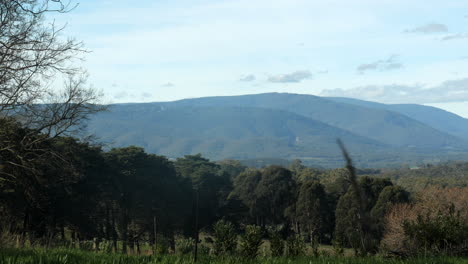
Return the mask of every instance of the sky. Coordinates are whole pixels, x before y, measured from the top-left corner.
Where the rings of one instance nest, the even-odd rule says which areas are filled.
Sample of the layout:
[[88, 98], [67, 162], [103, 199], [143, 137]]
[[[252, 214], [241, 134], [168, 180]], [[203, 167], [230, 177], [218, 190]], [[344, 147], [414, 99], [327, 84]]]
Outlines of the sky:
[[53, 16], [57, 23], [68, 24], [63, 34], [83, 41], [88, 51], [82, 66], [89, 72], [89, 84], [103, 91], [107, 101], [112, 103], [166, 101], [196, 97], [280, 92], [349, 97], [385, 103], [414, 103], [436, 106], [468, 118], [468, 0], [173, 0], [141, 1], [119, 0], [82, 0], [72, 12]]

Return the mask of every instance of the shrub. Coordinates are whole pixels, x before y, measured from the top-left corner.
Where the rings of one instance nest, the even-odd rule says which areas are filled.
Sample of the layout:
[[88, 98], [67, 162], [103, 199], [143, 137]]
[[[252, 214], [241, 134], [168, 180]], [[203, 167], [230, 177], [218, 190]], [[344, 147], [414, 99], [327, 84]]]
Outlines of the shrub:
[[195, 240], [192, 238], [180, 238], [175, 241], [176, 245], [176, 252], [181, 255], [184, 255], [192, 253], [194, 249], [195, 244]]
[[386, 216], [385, 220], [385, 233], [381, 244], [381, 248], [391, 254], [407, 256], [422, 254], [441, 255], [468, 255], [468, 188], [454, 188], [446, 189], [428, 188], [417, 195], [415, 202], [411, 204], [403, 204], [394, 206]]
[[279, 230], [275, 228], [271, 228], [269, 229], [270, 247], [271, 255], [275, 257], [282, 256], [284, 253], [284, 240], [283, 240]]
[[290, 256], [294, 257], [296, 256], [303, 255], [305, 252], [305, 243], [303, 239], [300, 235], [293, 235], [289, 237], [288, 238], [286, 242], [287, 255]]
[[436, 255], [440, 254], [445, 255], [468, 255], [468, 222], [465, 222], [460, 216], [460, 211], [455, 211], [453, 205], [447, 215], [439, 211], [437, 215], [433, 216], [429, 215], [423, 216], [419, 215], [416, 221], [404, 221], [403, 228], [407, 238], [408, 248], [419, 254], [427, 254], [428, 253]]
[[336, 257], [337, 256], [344, 256], [344, 250], [343, 243], [337, 239], [336, 239], [332, 241], [333, 251]]
[[257, 257], [258, 253], [258, 251], [262, 243], [262, 237], [263, 233], [260, 227], [252, 225], [249, 225], [245, 227], [245, 232], [243, 236], [241, 237], [240, 248], [240, 252], [244, 257], [253, 259]]
[[100, 250], [101, 252], [110, 253], [113, 251], [113, 241], [109, 240], [105, 240], [100, 243]]
[[169, 252], [170, 244], [169, 240], [165, 237], [161, 236], [158, 236], [157, 242], [155, 246], [156, 254], [162, 255], [170, 253]]
[[223, 255], [231, 253], [235, 251], [237, 244], [237, 237], [234, 226], [232, 223], [223, 220], [219, 220], [221, 221], [216, 222], [213, 227], [214, 231], [214, 253], [217, 255]]

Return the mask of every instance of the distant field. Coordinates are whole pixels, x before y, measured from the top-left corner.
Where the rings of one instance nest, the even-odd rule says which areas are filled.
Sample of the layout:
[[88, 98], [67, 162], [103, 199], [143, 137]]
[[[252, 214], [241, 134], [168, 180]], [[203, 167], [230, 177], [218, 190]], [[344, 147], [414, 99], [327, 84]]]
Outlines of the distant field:
[[[162, 263], [176, 263], [180, 264], [193, 263], [192, 257], [188, 256], [164, 255], [166, 256], [127, 256], [115, 254], [100, 254], [89, 252], [76, 250], [62, 249], [56, 249], [47, 251], [42, 249], [36, 250], [25, 249], [21, 250], [15, 249], [2, 249], [0, 252], [0, 263], [17, 264], [110, 264], [139, 264]], [[407, 259], [405, 260], [374, 257], [364, 258], [342, 257], [318, 257], [282, 258], [261, 258], [253, 260], [246, 260], [235, 256], [227, 257], [200, 256], [198, 263], [211, 263], [216, 264], [233, 263], [263, 263], [280, 264], [287, 263], [310, 264], [359, 264], [439, 264], [464, 264], [468, 263], [468, 259], [458, 258], [447, 258], [441, 257], [435, 258]]]

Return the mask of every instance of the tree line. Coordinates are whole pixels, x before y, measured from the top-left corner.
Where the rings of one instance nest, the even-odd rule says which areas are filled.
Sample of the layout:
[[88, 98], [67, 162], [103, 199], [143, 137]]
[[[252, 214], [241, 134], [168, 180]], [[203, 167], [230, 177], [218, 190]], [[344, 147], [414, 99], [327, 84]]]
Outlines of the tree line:
[[[416, 204], [419, 198], [387, 178], [358, 176], [350, 163], [346, 169], [323, 171], [305, 167], [298, 161], [293, 162], [289, 168], [271, 165], [260, 169], [246, 167], [234, 160], [214, 162], [199, 155], [188, 155], [172, 161], [163, 156], [146, 153], [143, 148], [133, 146], [103, 151], [101, 147], [69, 137], [55, 137], [40, 141], [36, 147], [40, 152], [31, 157], [31, 164], [27, 167], [18, 166], [22, 157], [26, 158], [31, 154], [18, 146], [15, 156], [8, 156], [8, 151], [1, 151], [0, 174], [0, 218], [4, 232], [15, 238], [16, 245], [34, 242], [46, 246], [65, 241], [77, 245], [82, 241], [94, 240], [97, 247], [100, 241], [108, 241], [115, 252], [140, 252], [142, 243], [149, 243], [155, 249], [160, 239], [168, 242], [168, 248], [176, 249], [176, 237], [183, 236], [199, 241], [199, 232], [214, 234], [217, 222], [221, 220], [233, 224], [235, 234], [241, 234], [246, 226], [259, 227], [262, 232], [262, 239], [272, 239], [276, 235], [266, 230], [275, 230], [279, 239], [285, 241], [295, 237], [315, 248], [320, 244], [353, 248], [358, 255], [374, 254], [382, 249], [382, 239], [388, 235], [389, 216], [396, 206]], [[2, 119], [1, 133], [8, 134], [13, 142], [29, 131], [19, 123]], [[451, 211], [452, 220], [459, 224], [466, 220], [466, 208], [460, 205]], [[411, 223], [423, 223], [425, 219], [413, 218]], [[466, 221], [457, 232], [466, 233]], [[452, 242], [451, 247], [462, 241], [467, 242], [466, 238]], [[421, 212], [421, 217], [432, 218]], [[410, 224], [400, 219], [410, 229]]]

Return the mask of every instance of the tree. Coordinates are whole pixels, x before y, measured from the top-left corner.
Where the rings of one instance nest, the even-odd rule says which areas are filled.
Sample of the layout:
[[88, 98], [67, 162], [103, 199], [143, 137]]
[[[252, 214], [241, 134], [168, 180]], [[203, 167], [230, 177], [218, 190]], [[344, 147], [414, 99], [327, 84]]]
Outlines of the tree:
[[[21, 144], [22, 149], [31, 155], [38, 155], [35, 147], [38, 141], [46, 141], [53, 138], [79, 131], [85, 125], [82, 121], [87, 119], [89, 115], [105, 109], [98, 104], [101, 95], [91, 88], [86, 88], [86, 76], [83, 70], [73, 65], [79, 57], [84, 52], [82, 43], [70, 38], [64, 39], [61, 35], [63, 28], [45, 21], [45, 15], [51, 12], [66, 13], [72, 9], [70, 5], [66, 5], [60, 0], [0, 0], [0, 118], [11, 118], [28, 128], [29, 132], [24, 134], [21, 140], [14, 142], [8, 137], [0, 137], [0, 153], [7, 152], [11, 155], [21, 155], [14, 152], [13, 144]], [[64, 81], [64, 89], [57, 89], [53, 82]], [[32, 162], [20, 166], [33, 166]], [[27, 139], [35, 136], [35, 140]]]
[[296, 183], [292, 177], [291, 171], [282, 167], [276, 166], [270, 166], [262, 170], [261, 178], [255, 190], [262, 225], [269, 224], [282, 224], [286, 218], [287, 209], [294, 205], [296, 190]]
[[[376, 202], [367, 200], [378, 195], [376, 188], [372, 185], [373, 180], [367, 177], [362, 178], [358, 181], [357, 173], [350, 156], [340, 139], [337, 142], [342, 152], [343, 156], [346, 161], [346, 168], [348, 171], [348, 180], [350, 184], [348, 191], [339, 199], [335, 213], [336, 224], [335, 231], [335, 240], [341, 243], [345, 243], [353, 248], [356, 254], [365, 255], [377, 249], [377, 243], [376, 239], [373, 235], [373, 220], [370, 216], [371, 204]], [[381, 184], [376, 185], [381, 187]]]
[[371, 211], [371, 216], [376, 219], [380, 227], [380, 231], [383, 232], [384, 228], [384, 218], [386, 215], [395, 204], [408, 203], [410, 202], [409, 194], [406, 190], [399, 186], [387, 186], [382, 189], [376, 202]]
[[312, 244], [318, 240], [320, 235], [323, 235], [328, 221], [327, 217], [331, 210], [328, 207], [328, 198], [323, 186], [317, 181], [306, 181], [300, 188], [296, 205], [296, 215], [302, 228], [308, 234]]
[[[392, 198], [391, 191], [388, 187], [393, 187], [391, 181], [385, 179], [373, 178], [365, 176], [360, 178], [355, 188], [353, 184], [344, 195], [340, 197], [336, 209], [336, 220], [335, 235], [339, 240], [352, 247], [360, 254], [364, 255], [368, 253], [376, 251], [382, 234], [378, 223], [381, 221], [380, 214], [384, 213], [385, 209], [384, 207], [387, 201], [398, 200], [397, 198]], [[384, 189], [389, 190], [382, 197], [381, 201], [377, 207], [375, 207], [381, 194]], [[356, 188], [360, 191], [359, 199], [357, 199]], [[374, 215], [370, 212], [375, 208]], [[394, 193], [398, 196], [399, 190]]]
[[[134, 245], [138, 246], [138, 242], [145, 233], [149, 233], [154, 243], [153, 219], [156, 219], [161, 227], [169, 233], [172, 229], [173, 224], [180, 223], [176, 217], [184, 218], [184, 214], [187, 210], [182, 205], [187, 203], [182, 192], [183, 188], [179, 187], [179, 181], [172, 163], [165, 158], [150, 154], [145, 153], [143, 149], [138, 147], [128, 147], [126, 148], [114, 149], [106, 154], [107, 163], [114, 173], [111, 180], [115, 192], [114, 196], [120, 212], [120, 217], [118, 221], [120, 235], [123, 242], [123, 252], [127, 251], [127, 244], [133, 250]], [[175, 211], [179, 211], [181, 215], [175, 215]], [[181, 187], [185, 186], [181, 183]]]
[[248, 209], [247, 213], [250, 219], [247, 219], [248, 222], [253, 222], [260, 225], [260, 210], [256, 193], [255, 191], [260, 181], [262, 176], [261, 171], [253, 168], [249, 168], [244, 171], [234, 178], [233, 186], [234, 188], [229, 197], [230, 200], [238, 200], [242, 202]]

